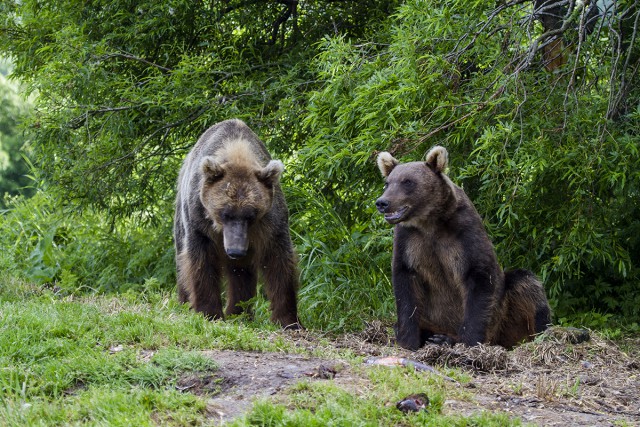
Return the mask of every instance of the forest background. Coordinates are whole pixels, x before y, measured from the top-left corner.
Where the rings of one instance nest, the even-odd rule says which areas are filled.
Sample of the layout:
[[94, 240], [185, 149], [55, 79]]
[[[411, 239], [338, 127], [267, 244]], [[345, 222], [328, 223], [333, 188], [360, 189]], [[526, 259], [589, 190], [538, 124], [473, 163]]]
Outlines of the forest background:
[[[0, 53], [6, 59], [0, 68], [0, 192], [5, 193], [0, 220], [0, 269], [3, 281], [16, 277], [69, 294], [171, 291], [176, 286], [171, 229], [176, 177], [183, 158], [207, 126], [235, 116], [247, 122], [286, 166], [283, 184], [289, 206], [292, 233], [300, 258], [300, 317], [308, 328], [332, 332], [356, 330], [372, 318], [393, 322], [395, 310], [390, 281], [392, 231], [375, 210], [373, 202], [381, 193], [383, 183], [374, 161], [376, 153], [386, 149], [402, 160], [420, 160], [432, 145], [444, 145], [450, 153], [450, 177], [468, 193], [483, 218], [504, 268], [529, 268], [542, 277], [557, 323], [640, 331], [640, 111], [638, 1], [442, 1], [185, 1], [117, 0], [79, 1], [5, 0], [0, 3]], [[263, 297], [256, 298], [257, 316], [269, 316]]]

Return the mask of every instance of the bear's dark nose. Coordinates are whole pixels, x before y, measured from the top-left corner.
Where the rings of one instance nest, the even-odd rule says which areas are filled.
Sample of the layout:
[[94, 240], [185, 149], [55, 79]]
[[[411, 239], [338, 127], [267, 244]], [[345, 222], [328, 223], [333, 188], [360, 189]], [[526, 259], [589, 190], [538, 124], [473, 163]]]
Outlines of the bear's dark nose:
[[380, 198], [375, 202], [376, 208], [377, 206], [378, 211], [384, 213], [388, 207], [389, 206], [389, 202], [387, 200]]
[[233, 249], [231, 248], [226, 250], [227, 255], [232, 259], [238, 259], [243, 257], [246, 255], [246, 251], [241, 249]]

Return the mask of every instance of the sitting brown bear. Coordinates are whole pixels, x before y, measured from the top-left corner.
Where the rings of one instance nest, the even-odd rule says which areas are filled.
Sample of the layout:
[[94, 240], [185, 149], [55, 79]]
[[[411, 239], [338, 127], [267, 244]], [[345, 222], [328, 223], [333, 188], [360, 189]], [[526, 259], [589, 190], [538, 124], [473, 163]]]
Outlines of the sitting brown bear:
[[453, 343], [460, 342], [470, 346], [480, 343], [496, 344], [509, 348], [544, 330], [550, 322], [550, 310], [541, 282], [530, 272], [525, 270], [503, 271], [498, 264], [496, 255], [477, 211], [462, 189], [454, 184], [444, 173], [448, 160], [448, 153], [443, 147], [437, 146], [429, 150], [425, 162], [400, 163], [387, 152], [378, 154], [377, 164], [385, 180], [384, 194], [376, 201], [377, 208], [384, 216], [386, 221], [395, 225], [393, 250], [392, 279], [397, 308], [397, 343], [408, 349], [418, 349], [428, 340]]
[[181, 302], [189, 301], [193, 309], [213, 319], [223, 317], [220, 285], [224, 274], [227, 280], [227, 315], [238, 314], [243, 310], [240, 304], [255, 296], [259, 271], [265, 282], [265, 288], [272, 312], [271, 320], [287, 328], [299, 328], [296, 297], [298, 278], [295, 255], [289, 231], [287, 206], [279, 181], [284, 165], [278, 160], [272, 160], [265, 146], [246, 124], [239, 120], [227, 120], [212, 126], [199, 139], [185, 160], [178, 179], [174, 229], [176, 253], [178, 295]]

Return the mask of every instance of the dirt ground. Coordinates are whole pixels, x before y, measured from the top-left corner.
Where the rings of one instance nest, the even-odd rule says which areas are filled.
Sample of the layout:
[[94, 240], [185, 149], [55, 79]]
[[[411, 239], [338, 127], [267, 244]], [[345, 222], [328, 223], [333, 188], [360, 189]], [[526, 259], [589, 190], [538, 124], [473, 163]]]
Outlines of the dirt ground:
[[[416, 352], [409, 352], [392, 345], [390, 328], [374, 323], [360, 333], [341, 336], [329, 341], [338, 349], [347, 349], [369, 361], [411, 361], [421, 363], [440, 371], [445, 367], [459, 367], [473, 379], [465, 384], [451, 383], [451, 387], [463, 387], [474, 396], [469, 400], [446, 400], [443, 409], [445, 413], [467, 415], [482, 411], [504, 412], [527, 423], [544, 426], [593, 426], [640, 425], [640, 339], [622, 343], [625, 351], [615, 344], [583, 331], [553, 328], [533, 342], [525, 344], [511, 351], [495, 346], [465, 347], [459, 344], [453, 347], [429, 345]], [[256, 397], [275, 396], [301, 379], [335, 382], [344, 387], [353, 387], [366, 379], [344, 361], [315, 358], [297, 354], [220, 351], [207, 351], [207, 355], [217, 362], [219, 369], [214, 376], [194, 376], [182, 378], [178, 383], [179, 389], [209, 396], [208, 413], [223, 423], [248, 411]], [[326, 347], [326, 341], [311, 332], [291, 332], [286, 334], [300, 349], [312, 351], [321, 346]], [[435, 375], [427, 370], [424, 375]]]

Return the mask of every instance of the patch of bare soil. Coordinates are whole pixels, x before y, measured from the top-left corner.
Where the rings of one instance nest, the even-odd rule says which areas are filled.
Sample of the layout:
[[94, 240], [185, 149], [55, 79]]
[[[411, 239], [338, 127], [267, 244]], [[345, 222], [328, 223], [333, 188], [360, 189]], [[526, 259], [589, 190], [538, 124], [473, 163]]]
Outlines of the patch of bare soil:
[[194, 385], [187, 390], [199, 394], [214, 395], [208, 400], [207, 412], [221, 423], [232, 420], [250, 409], [252, 403], [257, 398], [275, 395], [287, 387], [303, 379], [314, 380], [323, 380], [334, 379], [338, 373], [343, 378], [349, 375], [347, 364], [334, 360], [327, 360], [294, 354], [232, 351], [208, 351], [204, 353], [219, 365], [214, 375], [204, 378], [194, 375], [180, 379], [177, 384]]
[[[378, 323], [372, 323], [361, 333], [340, 336], [331, 341], [332, 350], [348, 349], [366, 359], [391, 356], [388, 360], [413, 361], [433, 367], [441, 372], [444, 367], [458, 367], [473, 377], [469, 384], [448, 383], [450, 387], [464, 387], [473, 397], [468, 400], [446, 400], [443, 412], [450, 414], [469, 415], [483, 411], [504, 412], [525, 422], [543, 426], [595, 426], [640, 425], [640, 339], [628, 343], [626, 353], [613, 343], [592, 335], [586, 342], [583, 335], [576, 338], [574, 331], [553, 328], [532, 342], [509, 351], [497, 346], [480, 346], [474, 347], [429, 345], [413, 353], [393, 346], [390, 328]], [[178, 385], [188, 391], [210, 395], [209, 413], [223, 423], [248, 411], [255, 398], [274, 395], [303, 379], [333, 381], [346, 388], [352, 389], [354, 385], [367, 380], [339, 360], [329, 360], [292, 354], [224, 351], [208, 351], [208, 355], [220, 365], [213, 378], [182, 378]], [[320, 337], [311, 332], [290, 333], [286, 334], [302, 350], [316, 350], [322, 346]]]

